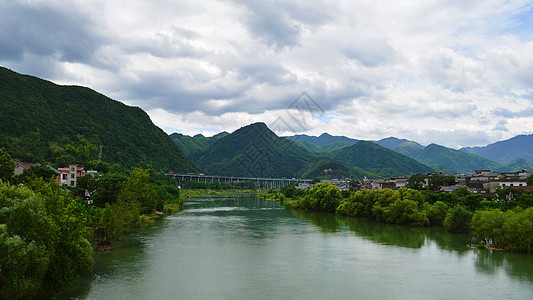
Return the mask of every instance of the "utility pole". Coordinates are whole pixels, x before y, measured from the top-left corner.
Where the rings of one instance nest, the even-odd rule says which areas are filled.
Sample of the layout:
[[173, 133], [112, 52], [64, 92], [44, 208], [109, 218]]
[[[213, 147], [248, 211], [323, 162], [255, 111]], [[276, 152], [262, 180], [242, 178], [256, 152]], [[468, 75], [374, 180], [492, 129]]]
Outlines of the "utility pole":
[[100, 149], [98, 157], [98, 162], [100, 163], [101, 162], [101, 158], [103, 145], [100, 145]]

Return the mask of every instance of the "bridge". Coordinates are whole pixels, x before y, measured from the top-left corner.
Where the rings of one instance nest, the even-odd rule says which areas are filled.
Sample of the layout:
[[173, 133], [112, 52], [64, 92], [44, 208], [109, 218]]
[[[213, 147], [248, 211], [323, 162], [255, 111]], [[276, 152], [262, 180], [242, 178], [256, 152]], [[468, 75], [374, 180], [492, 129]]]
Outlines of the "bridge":
[[313, 180], [309, 179], [298, 179], [294, 178], [290, 179], [284, 178], [265, 178], [243, 177], [238, 177], [218, 176], [214, 175], [194, 174], [185, 174], [165, 173], [166, 176], [170, 176], [175, 178], [178, 180], [178, 184], [181, 186], [181, 182], [184, 180], [208, 183], [237, 183], [244, 182], [248, 181], [253, 183], [259, 188], [264, 188], [268, 189], [270, 188], [279, 189], [283, 187], [291, 184], [302, 183], [309, 183]]

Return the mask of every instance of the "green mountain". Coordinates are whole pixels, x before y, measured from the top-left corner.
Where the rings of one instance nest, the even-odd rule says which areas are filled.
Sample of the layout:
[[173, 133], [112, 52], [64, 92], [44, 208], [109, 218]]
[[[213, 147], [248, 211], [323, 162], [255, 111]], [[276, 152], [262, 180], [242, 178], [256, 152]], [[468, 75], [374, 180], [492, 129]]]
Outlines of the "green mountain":
[[324, 133], [317, 137], [315, 136], [309, 136], [304, 134], [300, 135], [288, 136], [288, 138], [301, 142], [305, 146], [311, 151], [315, 153], [327, 152], [339, 149], [355, 144], [359, 140], [349, 138], [344, 136], [333, 136], [327, 133]]
[[355, 144], [344, 148], [327, 153], [326, 157], [342, 163], [348, 166], [358, 168], [366, 171], [375, 173], [385, 177], [392, 176], [398, 176], [407, 175], [415, 173], [421, 173], [432, 172], [432, 168], [420, 163], [413, 159], [389, 149], [383, 147], [375, 143], [366, 141], [360, 141]]
[[212, 137], [205, 137], [200, 134], [198, 134], [192, 137], [178, 133], [171, 133], [170, 137], [183, 151], [187, 156], [191, 159], [200, 153], [205, 152], [207, 148], [219, 139], [230, 134], [226, 132], [222, 132]]
[[420, 150], [424, 148], [424, 147], [416, 142], [404, 139], [399, 139], [394, 137], [385, 138], [374, 142], [384, 147], [395, 151], [410, 157], [414, 154]]
[[465, 174], [474, 172], [476, 170], [488, 169], [489, 170], [496, 170], [502, 167], [499, 164], [483, 157], [476, 155], [434, 144], [431, 144], [426, 147], [409, 155], [412, 158], [420, 162], [431, 166], [440, 171], [445, 171], [450, 170], [454, 173], [461, 173]]
[[0, 66], [0, 147], [5, 147], [14, 158], [26, 161], [39, 162], [70, 159], [77, 163], [99, 159], [99, 144], [103, 146], [101, 159], [106, 162], [115, 163], [129, 167], [142, 163], [159, 170], [182, 172], [188, 172], [200, 170], [162, 130], [154, 125], [147, 114], [139, 107], [131, 107], [113, 100], [86, 87], [72, 86], [61, 86], [32, 76], [22, 75]]
[[529, 161], [533, 161], [533, 134], [528, 135], [519, 135], [507, 140], [495, 142], [484, 147], [468, 147], [459, 149], [462, 151], [479, 155], [504, 165], [510, 164], [521, 158]]
[[533, 163], [524, 159], [519, 159], [514, 162], [504, 167], [502, 167], [497, 171], [506, 172], [514, 172], [523, 170], [532, 171], [533, 171]]
[[285, 177], [289, 178], [298, 177], [299, 171], [303, 169], [307, 163], [315, 158], [314, 154], [297, 144], [292, 140], [285, 138], [280, 138], [263, 123], [255, 123], [239, 129], [232, 133], [221, 138], [215, 142], [201, 155], [197, 161], [199, 165], [206, 168], [210, 173], [218, 175], [253, 177], [274, 177], [276, 178]]
[[356, 178], [361, 179], [366, 176], [370, 178], [375, 178], [379, 177], [379, 175], [364, 171], [358, 168], [348, 167], [343, 164], [333, 160], [325, 158], [317, 158], [317, 159], [306, 164], [305, 168], [300, 171], [300, 178], [309, 178], [322, 177], [339, 179], [348, 178]]

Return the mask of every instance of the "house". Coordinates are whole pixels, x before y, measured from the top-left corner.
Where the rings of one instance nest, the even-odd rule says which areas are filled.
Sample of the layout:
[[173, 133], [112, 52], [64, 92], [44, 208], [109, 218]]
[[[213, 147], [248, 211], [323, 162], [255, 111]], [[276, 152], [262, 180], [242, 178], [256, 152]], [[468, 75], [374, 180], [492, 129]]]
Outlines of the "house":
[[22, 174], [24, 171], [29, 169], [33, 166], [35, 165], [35, 164], [28, 162], [16, 162], [14, 172], [14, 176]]
[[68, 167], [58, 168], [59, 173], [57, 177], [56, 182], [61, 182], [59, 183], [67, 185], [72, 186], [76, 186], [77, 182], [77, 179], [86, 175], [86, 172], [84, 167], [79, 165], [73, 164], [69, 164], [69, 166]]

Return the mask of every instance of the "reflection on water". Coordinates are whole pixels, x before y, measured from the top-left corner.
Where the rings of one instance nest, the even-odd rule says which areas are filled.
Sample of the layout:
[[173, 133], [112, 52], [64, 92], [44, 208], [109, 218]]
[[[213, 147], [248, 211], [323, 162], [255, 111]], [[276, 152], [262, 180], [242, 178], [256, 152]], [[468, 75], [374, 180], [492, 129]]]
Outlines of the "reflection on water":
[[82, 276], [78, 287], [60, 298], [103, 299], [348, 299], [354, 298], [403, 299], [431, 299], [484, 298], [529, 299], [533, 293], [533, 255], [504, 253], [468, 248], [469, 236], [450, 234], [439, 228], [417, 228], [379, 223], [372, 220], [288, 210], [271, 201], [264, 201], [255, 195], [197, 197], [186, 202], [183, 212], [162, 219], [154, 225], [139, 228], [125, 237], [123, 241], [113, 243], [113, 250], [108, 253], [95, 253], [96, 266], [93, 271]]

